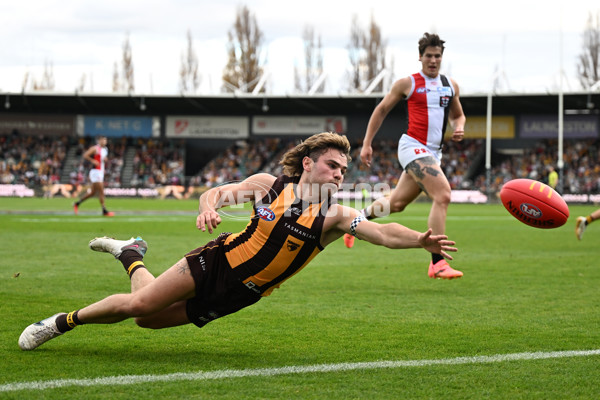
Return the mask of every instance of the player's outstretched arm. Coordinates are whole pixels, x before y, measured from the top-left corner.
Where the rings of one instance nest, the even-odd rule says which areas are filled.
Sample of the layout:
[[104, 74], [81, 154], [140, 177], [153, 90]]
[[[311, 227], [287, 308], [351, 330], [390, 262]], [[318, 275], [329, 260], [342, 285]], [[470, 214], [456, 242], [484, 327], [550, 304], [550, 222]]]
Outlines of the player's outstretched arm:
[[396, 249], [413, 248], [417, 248], [421, 247], [430, 252], [440, 254], [446, 258], [452, 260], [453, 258], [446, 252], [456, 252], [455, 242], [448, 239], [447, 235], [432, 235], [431, 228], [424, 232], [419, 232], [396, 223], [380, 224], [370, 221], [363, 221], [355, 227], [356, 237], [374, 244]]
[[240, 182], [230, 183], [212, 188], [201, 195], [199, 201], [199, 213], [196, 223], [197, 228], [203, 232], [207, 230], [211, 233], [221, 222], [221, 218], [217, 211], [220, 208], [253, 201], [260, 199], [268, 192], [276, 178], [270, 174], [262, 173], [253, 175]]
[[[337, 205], [332, 208], [331, 220], [325, 222], [325, 229], [329, 228], [333, 232], [336, 239], [344, 233], [354, 234], [358, 238], [374, 244], [383, 246], [394, 249], [418, 248], [422, 248], [432, 253], [440, 254], [446, 258], [452, 260], [453, 258], [447, 253], [459, 251], [454, 246], [455, 242], [448, 239], [446, 235], [432, 235], [432, 230], [429, 229], [425, 232], [419, 232], [396, 223], [381, 224], [367, 220], [360, 216], [359, 211], [342, 206]], [[329, 243], [332, 237], [327, 236]]]

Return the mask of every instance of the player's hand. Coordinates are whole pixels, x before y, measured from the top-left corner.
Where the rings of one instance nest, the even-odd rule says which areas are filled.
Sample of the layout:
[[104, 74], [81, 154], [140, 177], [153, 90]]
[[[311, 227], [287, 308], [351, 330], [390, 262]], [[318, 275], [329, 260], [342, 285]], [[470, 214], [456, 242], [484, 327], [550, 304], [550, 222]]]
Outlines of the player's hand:
[[464, 129], [455, 129], [452, 136], [452, 140], [456, 142], [459, 142], [463, 140], [464, 138]]
[[372, 146], [363, 146], [360, 153], [361, 162], [366, 165], [366, 166], [371, 167], [372, 157], [373, 151]]
[[196, 225], [198, 229], [205, 232], [207, 228], [209, 233], [212, 233], [215, 228], [221, 223], [221, 217], [216, 211], [212, 210], [208, 210], [200, 213], [197, 218]]
[[426, 250], [432, 253], [439, 254], [450, 260], [454, 259], [446, 252], [455, 252], [459, 250], [454, 246], [456, 242], [448, 240], [446, 235], [432, 235], [432, 229], [430, 228], [426, 232], [419, 234], [418, 240], [422, 247]]

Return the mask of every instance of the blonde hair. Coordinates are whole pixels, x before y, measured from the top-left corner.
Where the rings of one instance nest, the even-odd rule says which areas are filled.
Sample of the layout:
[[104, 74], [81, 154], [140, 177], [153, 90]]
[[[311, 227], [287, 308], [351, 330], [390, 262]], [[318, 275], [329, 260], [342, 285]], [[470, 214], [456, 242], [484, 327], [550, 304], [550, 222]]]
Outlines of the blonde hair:
[[350, 144], [346, 136], [333, 132], [323, 132], [312, 136], [300, 143], [292, 149], [286, 152], [279, 163], [283, 166], [283, 173], [288, 176], [300, 176], [304, 170], [302, 160], [307, 156], [316, 162], [323, 153], [330, 149], [336, 149], [343, 152], [348, 162], [351, 161], [350, 150]]

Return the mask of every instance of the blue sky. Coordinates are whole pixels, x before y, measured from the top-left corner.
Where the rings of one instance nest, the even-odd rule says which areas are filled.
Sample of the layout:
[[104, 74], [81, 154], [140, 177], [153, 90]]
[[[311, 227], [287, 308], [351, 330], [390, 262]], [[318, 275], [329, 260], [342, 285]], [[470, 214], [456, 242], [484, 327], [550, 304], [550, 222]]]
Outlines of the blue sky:
[[201, 86], [199, 94], [219, 94], [221, 72], [226, 62], [225, 43], [234, 21], [237, 7], [244, 3], [254, 13], [265, 38], [262, 54], [269, 72], [268, 93], [274, 95], [294, 94], [293, 67], [303, 65], [302, 31], [309, 24], [323, 40], [327, 93], [345, 93], [349, 63], [346, 50], [353, 15], [357, 15], [361, 24], [366, 29], [372, 14], [387, 41], [388, 57], [393, 58], [393, 78], [398, 79], [420, 69], [416, 42], [424, 31], [435, 31], [447, 42], [442, 71], [457, 80], [463, 94], [487, 93], [490, 89], [494, 71], [502, 72], [504, 91], [539, 93], [558, 90], [561, 67], [564, 72], [563, 89], [568, 92], [581, 90], [576, 75], [577, 56], [582, 52], [582, 35], [589, 12], [600, 13], [598, 1], [523, 1], [507, 0], [495, 3], [467, 1], [394, 2], [385, 0], [357, 1], [323, 1], [307, 0], [296, 2], [270, 0], [238, 1], [149, 0], [101, 1], [79, 0], [24, 0], [20, 2], [1, 2], [0, 8], [0, 93], [20, 92], [25, 73], [38, 80], [42, 77], [45, 63], [52, 63], [56, 92], [73, 92], [83, 78], [87, 92], [110, 93], [114, 64], [120, 61], [122, 44], [127, 34], [132, 45], [136, 94], [178, 94], [178, 73], [186, 46], [186, 31], [191, 30], [195, 49], [200, 59]]

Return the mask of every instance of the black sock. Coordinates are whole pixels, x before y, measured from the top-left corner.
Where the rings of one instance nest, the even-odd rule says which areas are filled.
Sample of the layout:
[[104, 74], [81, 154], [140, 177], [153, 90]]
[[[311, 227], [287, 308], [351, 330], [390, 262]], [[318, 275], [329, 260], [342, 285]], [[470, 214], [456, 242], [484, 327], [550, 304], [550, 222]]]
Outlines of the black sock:
[[71, 330], [77, 326], [84, 324], [79, 320], [78, 315], [78, 310], [66, 314], [62, 314], [58, 316], [56, 320], [57, 328], [59, 332], [64, 333]]
[[130, 278], [135, 271], [140, 268], [146, 268], [143, 262], [143, 257], [137, 251], [133, 250], [125, 250], [119, 257], [119, 259], [123, 265], [125, 270]]
[[433, 264], [435, 264], [440, 261], [444, 259], [442, 255], [440, 254], [432, 253], [432, 260]]

